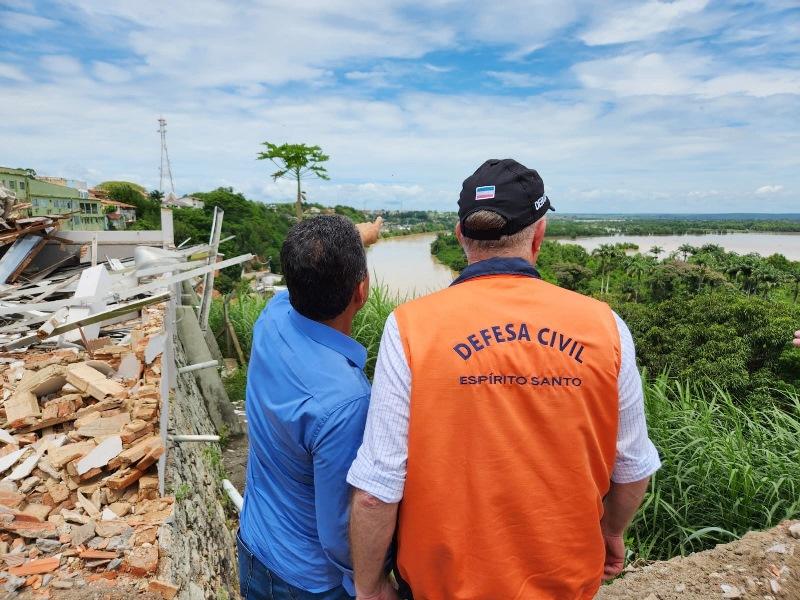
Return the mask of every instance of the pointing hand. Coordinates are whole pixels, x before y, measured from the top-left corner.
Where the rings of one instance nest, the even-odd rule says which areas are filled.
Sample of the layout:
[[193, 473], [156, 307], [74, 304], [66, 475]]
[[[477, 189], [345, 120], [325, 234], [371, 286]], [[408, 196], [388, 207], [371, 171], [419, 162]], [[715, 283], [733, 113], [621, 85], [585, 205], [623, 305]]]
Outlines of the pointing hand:
[[376, 242], [378, 238], [383, 221], [382, 217], [378, 216], [373, 223], [361, 223], [355, 224], [358, 230], [362, 240], [363, 245], [366, 247]]

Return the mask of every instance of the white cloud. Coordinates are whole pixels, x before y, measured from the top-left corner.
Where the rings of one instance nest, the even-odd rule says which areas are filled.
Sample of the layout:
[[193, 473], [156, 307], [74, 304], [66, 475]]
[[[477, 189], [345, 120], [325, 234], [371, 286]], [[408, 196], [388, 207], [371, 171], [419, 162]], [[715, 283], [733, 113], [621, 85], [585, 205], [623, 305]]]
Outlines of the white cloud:
[[81, 63], [76, 59], [70, 56], [64, 55], [47, 55], [39, 58], [39, 63], [42, 69], [57, 76], [64, 76], [71, 77], [81, 74], [83, 70]]
[[29, 78], [21, 69], [13, 65], [5, 63], [0, 63], [0, 79], [8, 79], [21, 82], [27, 81]]
[[739, 94], [760, 97], [782, 94], [800, 94], [800, 71], [777, 68], [724, 72], [725, 67], [714, 63], [709, 57], [689, 52], [676, 51], [669, 53], [631, 53], [579, 63], [571, 67], [581, 84], [587, 88], [609, 91], [619, 96], [648, 95], [697, 95], [711, 98]]
[[604, 45], [640, 41], [678, 26], [685, 17], [701, 12], [708, 5], [708, 0], [676, 0], [672, 2], [666, 2], [659, 0], [652, 0], [636, 6], [623, 6], [607, 14], [601, 15], [600, 19], [587, 31], [580, 36], [587, 45]]
[[778, 94], [791, 94], [800, 95], [800, 71], [787, 69], [764, 69], [766, 70], [739, 72], [713, 77], [703, 84], [701, 93], [708, 96], [721, 96], [729, 94], [745, 94], [758, 97], [763, 97]]
[[53, 28], [57, 25], [56, 21], [41, 16], [12, 11], [0, 11], [0, 21], [5, 29], [21, 34], [29, 35], [39, 31]]
[[425, 63], [424, 68], [431, 72], [438, 73], [444, 73], [454, 71], [453, 67], [449, 67], [431, 64], [429, 63]]
[[95, 61], [92, 66], [93, 74], [100, 80], [107, 83], [120, 83], [128, 81], [133, 77], [130, 69], [126, 69], [107, 62]]
[[534, 88], [542, 86], [548, 79], [522, 72], [510, 71], [487, 71], [486, 74], [490, 77], [496, 80], [504, 86], [514, 88]]
[[766, 185], [762, 186], [755, 190], [755, 194], [762, 195], [766, 195], [778, 193], [782, 191], [785, 188], [781, 185]]
[[600, 59], [579, 63], [572, 68], [579, 80], [585, 87], [606, 90], [621, 96], [632, 95], [656, 95], [689, 94], [695, 92], [699, 75], [705, 68], [705, 61], [691, 56], [671, 57], [656, 53], [646, 54], [627, 54], [608, 59]]
[[270, 0], [239, 4], [221, 3], [210, 0], [174, 0], [168, 3], [137, 2], [111, 3], [101, 0], [69, 0], [73, 7], [91, 20], [121, 20], [132, 26], [128, 35], [117, 41], [130, 47], [153, 72], [178, 83], [204, 87], [261, 83], [273, 84], [314, 79], [334, 65], [353, 60], [383, 58], [417, 58], [432, 50], [445, 47], [453, 41], [453, 33], [446, 26], [426, 27], [403, 14], [407, 2], [398, 0], [377, 4], [363, 0], [312, 0], [301, 3], [288, 3]]

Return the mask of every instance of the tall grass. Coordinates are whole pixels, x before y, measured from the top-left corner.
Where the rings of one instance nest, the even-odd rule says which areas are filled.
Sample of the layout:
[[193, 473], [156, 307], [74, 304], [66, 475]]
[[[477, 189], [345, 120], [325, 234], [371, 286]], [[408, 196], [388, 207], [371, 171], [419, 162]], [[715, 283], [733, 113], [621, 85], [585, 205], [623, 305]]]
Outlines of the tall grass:
[[402, 300], [397, 296], [392, 294], [385, 285], [377, 285], [371, 289], [370, 295], [366, 304], [356, 316], [354, 320], [352, 333], [354, 338], [367, 349], [368, 355], [365, 371], [371, 381], [373, 375], [379, 346], [385, 322], [389, 315]]
[[645, 383], [645, 399], [650, 436], [662, 456], [663, 467], [656, 475], [648, 495], [629, 532], [630, 547], [639, 558], [660, 559], [696, 551], [737, 538], [748, 530], [767, 528], [784, 519], [800, 515], [800, 398], [797, 393], [777, 392], [775, 405], [743, 406], [718, 386], [703, 386], [710, 391], [662, 376]]
[[[252, 342], [253, 329], [256, 321], [269, 299], [255, 293], [239, 294], [228, 302], [229, 317], [245, 356], [249, 358]], [[219, 339], [224, 339], [223, 298], [218, 298], [213, 301], [209, 314], [209, 323], [212, 330]]]

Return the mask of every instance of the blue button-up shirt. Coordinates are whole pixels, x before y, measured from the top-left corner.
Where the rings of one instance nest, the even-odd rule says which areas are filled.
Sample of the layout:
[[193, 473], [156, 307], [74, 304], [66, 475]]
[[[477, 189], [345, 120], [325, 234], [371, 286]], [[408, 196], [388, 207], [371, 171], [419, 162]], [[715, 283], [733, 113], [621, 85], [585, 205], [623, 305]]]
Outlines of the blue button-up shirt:
[[353, 595], [351, 560], [347, 533], [349, 493], [346, 474], [362, 441], [370, 392], [369, 383], [363, 372], [366, 359], [366, 349], [351, 338], [321, 323], [306, 318], [292, 308], [286, 292], [275, 295], [256, 322], [247, 379], [246, 406], [250, 444], [244, 504], [240, 521], [240, 533], [245, 543], [260, 561], [282, 579], [309, 592], [320, 593], [342, 585]]

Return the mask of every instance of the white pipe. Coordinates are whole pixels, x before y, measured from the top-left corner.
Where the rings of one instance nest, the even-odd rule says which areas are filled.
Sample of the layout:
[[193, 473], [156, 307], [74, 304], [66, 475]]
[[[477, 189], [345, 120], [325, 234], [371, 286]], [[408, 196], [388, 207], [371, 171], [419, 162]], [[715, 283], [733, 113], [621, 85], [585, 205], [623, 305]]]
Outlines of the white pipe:
[[236, 507], [237, 511], [241, 512], [243, 505], [243, 499], [241, 495], [238, 491], [228, 479], [222, 479], [222, 485], [224, 489], [227, 493], [229, 497]]
[[218, 435], [206, 434], [184, 434], [180, 435], [170, 435], [169, 439], [174, 442], [219, 442], [220, 436]]
[[186, 373], [207, 368], [216, 367], [218, 366], [218, 360], [211, 360], [203, 362], [185, 366], [178, 368], [177, 371], [179, 374]]

